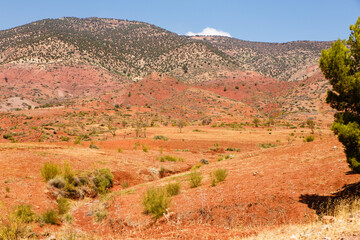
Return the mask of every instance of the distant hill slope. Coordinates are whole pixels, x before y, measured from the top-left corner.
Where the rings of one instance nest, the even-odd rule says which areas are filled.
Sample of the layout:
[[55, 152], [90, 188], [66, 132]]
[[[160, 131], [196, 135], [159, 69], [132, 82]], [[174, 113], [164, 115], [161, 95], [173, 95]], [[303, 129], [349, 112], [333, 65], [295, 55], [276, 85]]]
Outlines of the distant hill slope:
[[94, 18], [62, 18], [60, 19], [45, 19], [22, 26], [0, 32], [0, 63], [28, 63], [39, 64], [90, 65], [103, 68], [118, 74], [124, 75], [131, 80], [139, 80], [151, 72], [155, 71], [167, 73], [182, 80], [193, 81], [200, 81], [205, 79], [209, 74], [215, 76], [219, 71], [239, 68], [232, 58], [216, 48], [207, 43], [192, 40], [147, 23], [123, 20]]
[[[331, 42], [303, 41], [298, 41], [283, 43], [269, 43], [245, 41], [233, 38], [214, 36], [209, 37], [201, 36], [195, 36], [190, 39], [203, 41], [209, 43], [234, 58], [243, 70], [249, 70], [257, 72], [265, 76], [272, 77], [284, 81], [303, 80], [311, 76], [319, 69], [313, 67], [318, 65], [318, 61], [321, 54], [321, 50], [331, 46]], [[312, 71], [310, 72], [306, 70], [312, 67]]]
[[[21, 108], [25, 109], [39, 105], [63, 105], [74, 101], [107, 95], [111, 104], [137, 105], [146, 104], [160, 107], [166, 112], [189, 105], [189, 116], [201, 117], [203, 113], [202, 109], [212, 108], [217, 98], [221, 104], [227, 102], [240, 107], [237, 111], [267, 113], [290, 112], [296, 114], [300, 112], [317, 113], [322, 105], [316, 103], [317, 99], [323, 96], [328, 87], [318, 67], [318, 61], [322, 49], [330, 47], [331, 42], [323, 42], [301, 41], [285, 43], [267, 43], [243, 41], [238, 39], [215, 36], [207, 37], [203, 36], [185, 37], [147, 23], [134, 21], [96, 18], [63, 18], [42, 20], [11, 29], [0, 31], [0, 111]], [[155, 72], [162, 76], [167, 76], [172, 81], [150, 81], [146, 76]], [[181, 82], [185, 84], [186, 90], [178, 91], [172, 87]], [[246, 105], [246, 110], [239, 110]]]
[[153, 71], [161, 72], [187, 82], [196, 82], [205, 81], [226, 75], [237, 70], [251, 70], [266, 76], [288, 81], [306, 79], [309, 75], [308, 68], [317, 65], [321, 50], [330, 46], [330, 42], [301, 41], [285, 43], [266, 43], [245, 41], [233, 38], [213, 36], [209, 37], [185, 37], [147, 23], [134, 21], [96, 18], [62, 18], [60, 19], [45, 19], [8, 30], [0, 31], [0, 64], [15, 63], [49, 64], [74, 65], [88, 65], [101, 68], [126, 77], [130, 80], [139, 80]]

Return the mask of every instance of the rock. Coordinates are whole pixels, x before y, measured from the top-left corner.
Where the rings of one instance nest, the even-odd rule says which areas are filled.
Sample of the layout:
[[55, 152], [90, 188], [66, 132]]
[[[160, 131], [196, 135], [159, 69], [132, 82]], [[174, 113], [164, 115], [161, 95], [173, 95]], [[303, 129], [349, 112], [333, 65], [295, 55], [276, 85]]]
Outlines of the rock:
[[89, 211], [86, 215], [87, 216], [93, 216], [94, 214], [94, 212], [93, 211]]
[[207, 165], [209, 164], [208, 160], [204, 159], [202, 159], [201, 158], [200, 163]]
[[293, 240], [298, 240], [298, 238], [294, 235], [293, 235], [288, 239]]
[[51, 235], [44, 240], [56, 240], [56, 237], [53, 235]]
[[90, 144], [89, 148], [94, 149], [98, 149], [100, 148], [96, 145], [92, 144]]
[[157, 175], [159, 175], [159, 171], [157, 169], [153, 168], [149, 168], [149, 170], [152, 174]]

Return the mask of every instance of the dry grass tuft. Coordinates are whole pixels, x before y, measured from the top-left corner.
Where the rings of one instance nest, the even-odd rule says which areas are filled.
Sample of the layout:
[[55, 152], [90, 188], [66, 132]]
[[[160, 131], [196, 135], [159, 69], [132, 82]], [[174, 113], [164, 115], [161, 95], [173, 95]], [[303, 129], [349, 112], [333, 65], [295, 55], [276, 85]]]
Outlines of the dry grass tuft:
[[267, 240], [290, 239], [296, 240], [297, 239], [307, 240], [328, 239], [358, 239], [360, 235], [360, 198], [352, 199], [345, 199], [339, 200], [333, 208], [329, 209], [323, 209], [324, 215], [320, 216], [318, 220], [309, 224], [297, 225], [291, 225], [283, 226], [274, 230], [265, 231], [256, 236], [245, 239]]

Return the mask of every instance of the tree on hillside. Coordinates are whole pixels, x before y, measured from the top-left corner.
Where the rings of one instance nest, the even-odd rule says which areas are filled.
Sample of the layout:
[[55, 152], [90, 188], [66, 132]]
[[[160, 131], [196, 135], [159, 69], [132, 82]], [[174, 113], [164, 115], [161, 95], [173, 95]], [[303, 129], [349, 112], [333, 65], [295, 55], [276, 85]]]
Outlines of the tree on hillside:
[[332, 90], [328, 90], [326, 101], [330, 106], [338, 111], [335, 115], [335, 120], [332, 129], [337, 136], [339, 140], [345, 147], [345, 152], [349, 166], [354, 172], [360, 172], [360, 16], [355, 25], [350, 26], [351, 33], [348, 40], [338, 40], [332, 44], [331, 48], [327, 50], [323, 50], [319, 62], [320, 67], [326, 79], [328, 79], [332, 86]]
[[253, 124], [254, 122], [255, 127], [259, 127], [258, 126], [260, 123], [259, 117], [258, 119], [257, 117], [253, 119]]
[[182, 132], [182, 128], [185, 126], [185, 122], [184, 121], [180, 119], [177, 123], [178, 129], [179, 127], [179, 132], [181, 133]]
[[311, 134], [314, 134], [315, 124], [315, 123], [312, 119], [308, 119], [306, 122], [307, 126], [311, 129]]

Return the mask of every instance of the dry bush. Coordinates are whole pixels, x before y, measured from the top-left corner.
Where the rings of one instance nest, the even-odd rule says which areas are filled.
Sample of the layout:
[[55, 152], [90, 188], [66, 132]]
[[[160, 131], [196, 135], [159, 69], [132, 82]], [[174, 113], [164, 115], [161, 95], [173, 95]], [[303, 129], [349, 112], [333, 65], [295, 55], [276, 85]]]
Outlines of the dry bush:
[[61, 174], [61, 169], [59, 165], [50, 162], [46, 162], [43, 167], [40, 172], [41, 172], [41, 175], [44, 179], [47, 182], [52, 179], [56, 177], [56, 176]]
[[145, 211], [145, 213], [150, 214], [152, 214], [154, 219], [156, 220], [162, 216], [165, 211], [169, 206], [171, 202], [171, 198], [168, 196], [167, 191], [163, 188], [159, 188], [151, 187], [153, 188], [149, 188], [143, 197], [143, 201], [142, 201]]
[[196, 171], [191, 171], [190, 176], [189, 183], [190, 181], [190, 186], [191, 188], [195, 188], [201, 185], [201, 184], [203, 177], [201, 173], [202, 172], [198, 172], [195, 170]]
[[181, 186], [179, 182], [174, 182], [176, 183], [170, 183], [165, 187], [168, 195], [170, 196], [174, 196], [179, 194], [180, 192]]
[[[276, 229], [266, 230], [256, 236], [245, 238], [248, 240], [260, 240], [295, 239], [313, 240], [328, 239], [358, 239], [353, 237], [358, 235], [360, 231], [359, 229], [360, 207], [360, 198], [350, 199], [352, 198], [347, 198], [336, 201], [333, 207], [329, 208], [328, 205], [324, 205], [323, 216], [320, 216], [319, 220], [307, 224], [289, 225], [285, 225]], [[334, 217], [322, 217], [331, 215]], [[331, 218], [331, 222], [327, 220]]]

